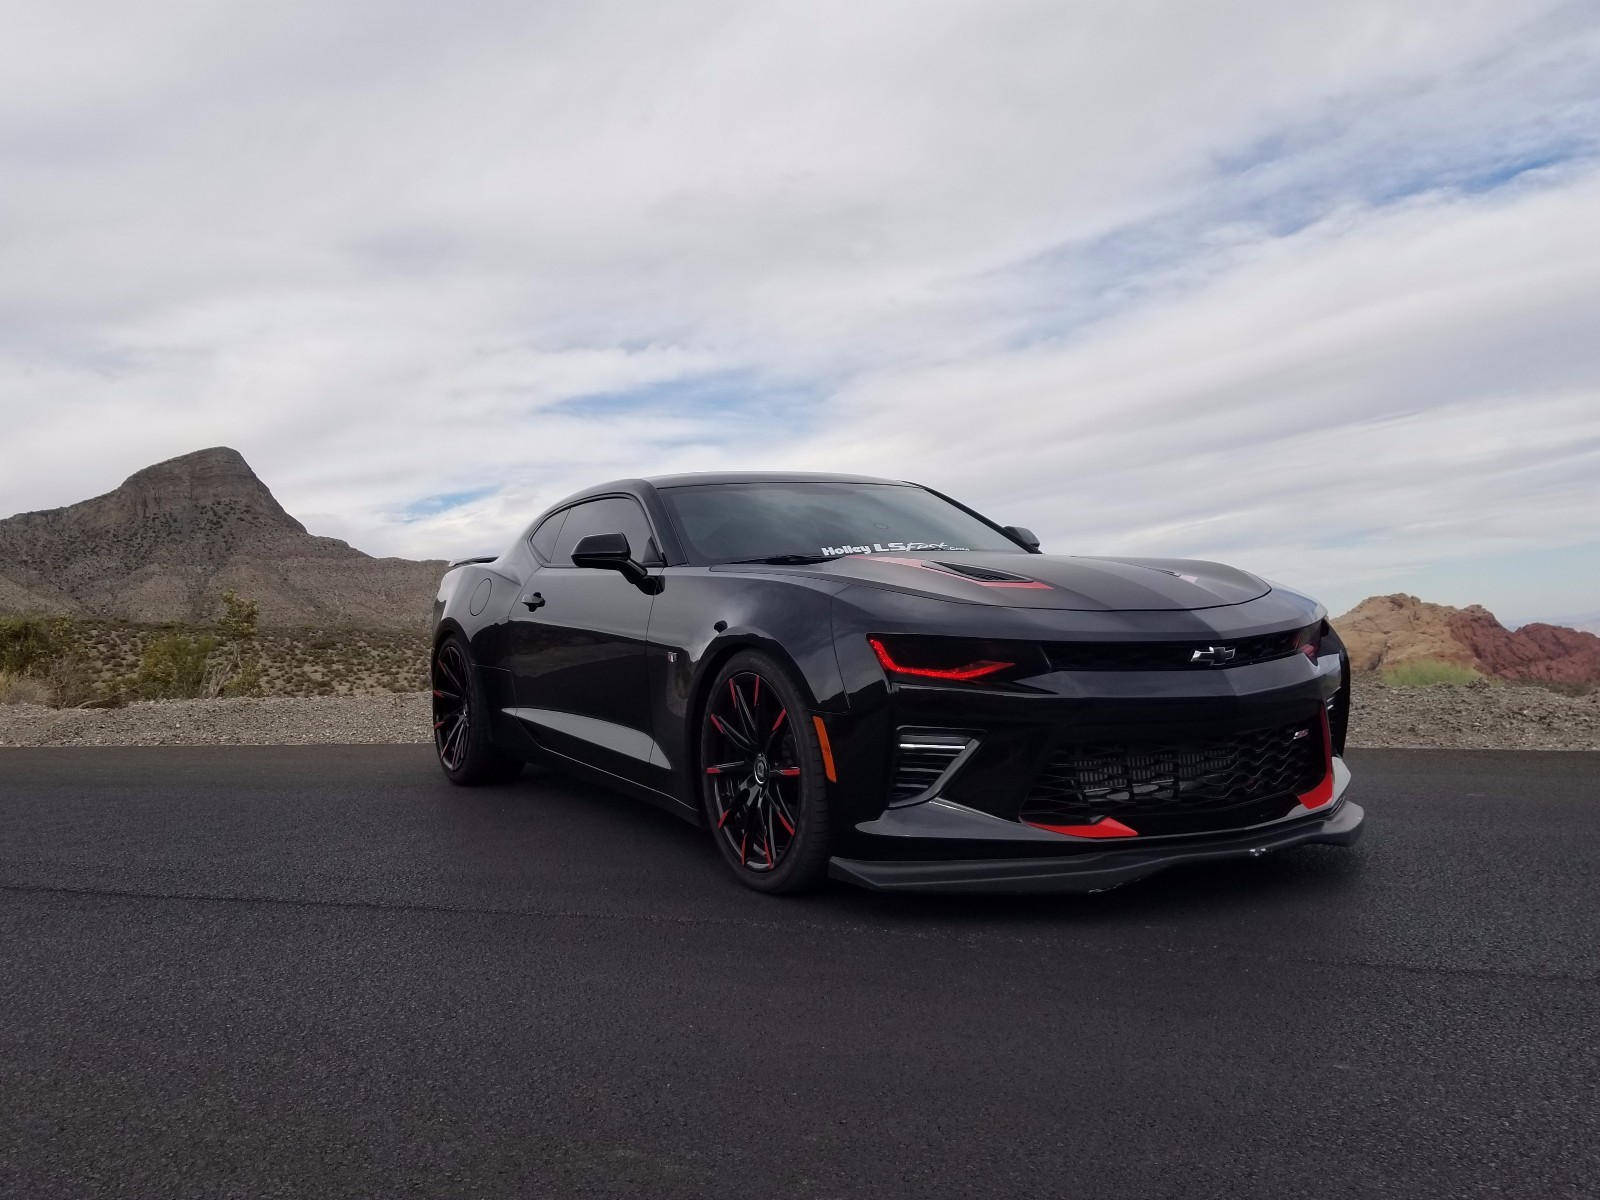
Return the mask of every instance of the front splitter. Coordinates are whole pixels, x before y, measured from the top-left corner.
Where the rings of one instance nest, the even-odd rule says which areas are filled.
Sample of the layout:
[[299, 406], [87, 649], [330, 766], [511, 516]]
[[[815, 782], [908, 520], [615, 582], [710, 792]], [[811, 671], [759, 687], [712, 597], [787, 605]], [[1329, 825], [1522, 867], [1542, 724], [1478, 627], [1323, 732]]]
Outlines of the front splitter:
[[1301, 844], [1353, 845], [1359, 838], [1365, 814], [1363, 808], [1344, 800], [1324, 818], [1297, 822], [1285, 827], [1149, 847], [1133, 847], [1044, 858], [1010, 859], [960, 859], [925, 861], [872, 861], [835, 858], [830, 861], [830, 877], [882, 892], [986, 893], [1001, 894], [1084, 893], [1110, 889], [1176, 865], [1245, 859]]

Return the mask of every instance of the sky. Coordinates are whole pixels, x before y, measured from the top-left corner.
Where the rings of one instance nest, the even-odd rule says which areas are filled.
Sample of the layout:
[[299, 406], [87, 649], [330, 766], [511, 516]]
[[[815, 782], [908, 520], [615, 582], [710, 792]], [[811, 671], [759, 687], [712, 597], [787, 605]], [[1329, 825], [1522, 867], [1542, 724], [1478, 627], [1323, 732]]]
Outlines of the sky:
[[715, 468], [840, 470], [916, 480], [1039, 533], [1048, 551], [1222, 559], [1320, 596], [1335, 614], [1374, 592], [1487, 605], [1509, 622], [1600, 612], [1600, 7], [1585, 2], [1170, 0], [510, 2], [0, 2], [0, 514], [64, 505], [110, 489], [140, 466], [210, 445], [233, 445], [302, 522], [372, 553], [441, 558], [498, 551], [550, 501], [602, 479]]

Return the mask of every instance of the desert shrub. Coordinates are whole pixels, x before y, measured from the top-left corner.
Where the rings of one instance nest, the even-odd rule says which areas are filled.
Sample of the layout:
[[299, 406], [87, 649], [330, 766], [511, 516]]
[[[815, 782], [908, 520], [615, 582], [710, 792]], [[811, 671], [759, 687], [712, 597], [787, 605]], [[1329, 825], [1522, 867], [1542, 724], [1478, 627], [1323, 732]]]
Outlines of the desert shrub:
[[83, 654], [69, 653], [51, 661], [39, 678], [48, 690], [50, 704], [57, 707], [76, 707], [104, 699], [98, 687], [97, 670]]
[[263, 678], [259, 665], [259, 661], [253, 658], [247, 658], [240, 662], [237, 668], [221, 686], [220, 694], [228, 696], [255, 696], [263, 693]]
[[172, 633], [153, 640], [143, 654], [138, 671], [132, 682], [132, 691], [142, 699], [168, 699], [195, 698], [206, 694], [210, 670], [210, 659], [217, 646], [217, 639], [211, 635], [196, 636]]
[[258, 633], [259, 606], [257, 601], [241, 596], [230, 590], [221, 594], [224, 613], [217, 626], [224, 643], [224, 652], [207, 694], [242, 695], [259, 695], [262, 690], [261, 656]]
[[1394, 687], [1416, 687], [1440, 685], [1466, 685], [1482, 677], [1474, 668], [1462, 664], [1436, 659], [1421, 659], [1400, 664], [1383, 672], [1384, 681]]
[[72, 655], [78, 646], [70, 622], [64, 618], [49, 618], [34, 616], [0, 617], [0, 671], [16, 676], [36, 676], [44, 673], [53, 661]]
[[27, 704], [48, 705], [52, 699], [49, 685], [43, 680], [24, 675], [0, 671], [0, 705], [13, 704]]
[[259, 615], [259, 603], [252, 598], [242, 597], [230, 590], [222, 592], [221, 597], [224, 613], [218, 624], [218, 630], [223, 638], [233, 641], [253, 641], [258, 637]]
[[81, 704], [93, 696], [94, 672], [87, 660], [90, 648], [80, 630], [71, 619], [32, 616], [0, 617], [0, 677], [6, 678], [5, 693], [15, 702], [43, 703], [58, 706]]

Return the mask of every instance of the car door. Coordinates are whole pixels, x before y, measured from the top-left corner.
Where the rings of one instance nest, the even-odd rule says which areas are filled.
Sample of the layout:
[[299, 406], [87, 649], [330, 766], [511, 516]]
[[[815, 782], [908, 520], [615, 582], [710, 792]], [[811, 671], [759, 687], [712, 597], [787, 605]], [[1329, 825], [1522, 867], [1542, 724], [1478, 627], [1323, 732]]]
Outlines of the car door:
[[518, 716], [541, 745], [560, 754], [636, 782], [648, 783], [659, 774], [660, 753], [654, 741], [647, 683], [646, 639], [653, 597], [613, 570], [574, 567], [571, 551], [584, 536], [600, 533], [624, 533], [636, 562], [659, 558], [647, 516], [637, 501], [626, 495], [583, 501], [550, 520], [561, 518], [553, 539], [546, 535], [547, 520], [534, 535], [533, 547], [543, 561], [529, 575], [511, 615], [507, 663], [513, 672]]

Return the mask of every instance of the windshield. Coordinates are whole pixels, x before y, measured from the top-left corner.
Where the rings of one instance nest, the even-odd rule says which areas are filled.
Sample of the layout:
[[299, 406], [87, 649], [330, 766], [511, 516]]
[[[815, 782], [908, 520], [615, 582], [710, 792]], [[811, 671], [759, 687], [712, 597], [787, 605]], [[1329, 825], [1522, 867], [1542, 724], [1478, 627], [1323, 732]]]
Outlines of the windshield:
[[807, 558], [863, 554], [972, 550], [1024, 552], [1021, 547], [981, 520], [922, 488], [902, 484], [794, 483], [709, 484], [662, 488], [659, 493], [693, 555], [714, 563], [783, 556]]

